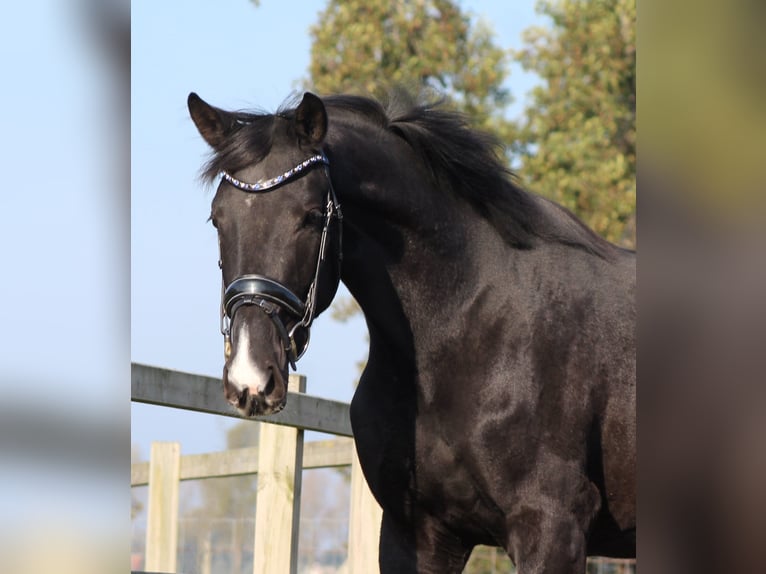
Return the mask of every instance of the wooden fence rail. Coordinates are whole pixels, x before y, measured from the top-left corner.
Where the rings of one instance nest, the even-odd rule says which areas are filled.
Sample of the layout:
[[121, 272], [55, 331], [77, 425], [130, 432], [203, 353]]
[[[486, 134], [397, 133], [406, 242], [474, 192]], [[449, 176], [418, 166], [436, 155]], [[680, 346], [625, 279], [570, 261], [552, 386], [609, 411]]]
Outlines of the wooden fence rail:
[[[131, 465], [131, 486], [149, 485], [145, 569], [157, 572], [176, 572], [179, 481], [186, 480], [259, 473], [255, 520], [254, 574], [296, 574], [297, 567], [298, 517], [299, 513], [302, 469], [351, 465], [351, 502], [347, 574], [365, 574], [377, 571], [378, 551], [377, 544], [382, 513], [364, 481], [353, 445], [348, 404], [305, 395], [305, 377], [291, 376], [286, 408], [276, 415], [246, 419], [263, 421], [258, 446], [218, 453], [181, 456], [179, 443], [153, 443], [150, 462]], [[173, 371], [134, 363], [132, 367], [132, 401], [241, 418], [224, 400], [220, 379]], [[344, 438], [303, 444], [303, 433], [305, 429], [339, 435]]]
[[[237, 418], [244, 418], [229, 405], [224, 399], [221, 380], [217, 378], [170, 370], [136, 363], [131, 364], [131, 395], [134, 402], [158, 405]], [[313, 430], [343, 436], [352, 436], [348, 404], [292, 391], [288, 393], [287, 403], [284, 409], [279, 413], [262, 417], [250, 417], [245, 420], [257, 420], [271, 424], [282, 425], [308, 430]]]
[[[219, 452], [181, 456], [179, 481], [258, 474], [258, 447], [244, 447]], [[312, 469], [348, 466], [352, 464], [354, 453], [353, 439], [344, 437], [306, 443], [304, 447], [302, 466], [303, 470]], [[149, 462], [139, 462], [131, 464], [131, 486], [147, 486], [149, 482]]]

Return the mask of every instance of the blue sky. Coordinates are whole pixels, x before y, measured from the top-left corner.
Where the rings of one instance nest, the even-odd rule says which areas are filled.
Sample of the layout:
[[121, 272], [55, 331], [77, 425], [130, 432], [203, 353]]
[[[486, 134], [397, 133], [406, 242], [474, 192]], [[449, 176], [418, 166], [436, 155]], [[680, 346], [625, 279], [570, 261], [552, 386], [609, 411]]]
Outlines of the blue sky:
[[[290, 1], [263, 0], [258, 8], [247, 0], [222, 0], [214, 3], [194, 0], [185, 3], [133, 2], [132, 6], [131, 151], [131, 361], [219, 377], [222, 369], [222, 344], [218, 322], [220, 287], [215, 230], [206, 222], [213, 190], [204, 189], [196, 177], [208, 151], [188, 116], [185, 97], [193, 90], [210, 103], [223, 108], [260, 108], [273, 112], [307, 74], [310, 52], [309, 30], [326, 0]], [[298, 365], [298, 372], [308, 376], [308, 393], [346, 401], [351, 399], [357, 364], [366, 354], [364, 319], [359, 317], [347, 324], [333, 322], [326, 313], [315, 322], [310, 350]], [[131, 404], [131, 440], [145, 459], [152, 440], [178, 440], [185, 454], [225, 449], [224, 431], [236, 420], [137, 404]], [[534, 12], [534, 1], [463, 1], [463, 8], [485, 19], [495, 30], [497, 43], [504, 48], [520, 47], [522, 29], [542, 21]], [[510, 113], [519, 113], [534, 79], [515, 67], [507, 83], [517, 101]]]

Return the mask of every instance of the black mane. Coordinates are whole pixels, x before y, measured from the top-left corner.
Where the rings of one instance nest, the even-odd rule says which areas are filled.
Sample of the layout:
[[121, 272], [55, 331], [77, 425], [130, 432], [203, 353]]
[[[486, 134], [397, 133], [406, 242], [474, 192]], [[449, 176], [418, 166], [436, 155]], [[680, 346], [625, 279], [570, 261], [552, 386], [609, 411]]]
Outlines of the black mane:
[[[503, 160], [504, 145], [492, 135], [472, 128], [466, 115], [444, 108], [443, 101], [419, 102], [406, 93], [400, 92], [394, 95], [385, 107], [375, 99], [359, 96], [335, 95], [322, 98], [326, 107], [359, 116], [399, 136], [409, 144], [416, 156], [428, 167], [437, 188], [451, 191], [466, 201], [495, 227], [507, 243], [521, 249], [531, 248], [540, 240], [556, 242], [580, 248], [608, 259], [620, 250], [592, 231], [566, 208], [524, 190]], [[274, 121], [276, 117], [291, 118], [294, 111], [294, 100], [288, 100], [276, 114], [237, 112], [230, 114], [236, 124], [227, 142], [204, 167], [202, 178], [211, 182], [221, 170], [235, 171], [262, 160], [271, 150]]]
[[519, 248], [530, 248], [539, 240], [553, 241], [581, 248], [605, 258], [610, 258], [619, 249], [592, 231], [567, 209], [544, 198], [525, 191], [517, 182], [515, 176], [503, 161], [504, 145], [492, 135], [472, 128], [466, 115], [445, 108], [443, 100], [421, 103], [405, 92], [395, 92], [385, 109], [378, 101], [366, 97], [342, 95], [323, 98], [327, 107], [354, 112], [398, 135], [408, 143], [418, 157], [427, 165], [438, 188], [449, 190], [465, 200], [482, 216], [492, 224], [509, 244]]

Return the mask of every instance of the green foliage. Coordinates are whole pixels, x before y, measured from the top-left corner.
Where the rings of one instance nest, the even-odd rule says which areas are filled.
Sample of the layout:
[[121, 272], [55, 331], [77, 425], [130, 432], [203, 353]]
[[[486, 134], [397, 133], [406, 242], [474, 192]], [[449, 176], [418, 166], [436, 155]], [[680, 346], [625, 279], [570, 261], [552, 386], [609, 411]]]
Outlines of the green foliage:
[[522, 174], [530, 188], [568, 207], [596, 231], [610, 240], [631, 246], [635, 243], [636, 154], [635, 150], [636, 70], [635, 0], [540, 0], [537, 10], [551, 17], [552, 28], [531, 28], [523, 34], [527, 47], [517, 52], [515, 57], [525, 69], [536, 72], [545, 83], [532, 92], [533, 105], [526, 110], [526, 118], [517, 147], [523, 159]]
[[508, 54], [494, 43], [491, 29], [483, 21], [475, 22], [461, 10], [458, 3], [448, 0], [330, 0], [325, 10], [319, 15], [317, 24], [311, 28], [312, 44], [310, 71], [310, 86], [322, 94], [344, 92], [383, 95], [394, 86], [412, 89], [434, 88], [446, 96], [455, 107], [471, 116], [478, 125], [509, 141], [513, 134], [512, 124], [503, 118], [502, 112], [510, 102], [510, 93], [502, 86], [507, 74]]
[[509, 574], [517, 572], [510, 559], [503, 549], [497, 547], [481, 546], [476, 546], [473, 550], [470, 558], [464, 569], [464, 574]]
[[359, 313], [361, 310], [355, 299], [351, 298], [343, 299], [334, 304], [332, 308], [331, 315], [334, 320], [341, 322], [346, 322]]

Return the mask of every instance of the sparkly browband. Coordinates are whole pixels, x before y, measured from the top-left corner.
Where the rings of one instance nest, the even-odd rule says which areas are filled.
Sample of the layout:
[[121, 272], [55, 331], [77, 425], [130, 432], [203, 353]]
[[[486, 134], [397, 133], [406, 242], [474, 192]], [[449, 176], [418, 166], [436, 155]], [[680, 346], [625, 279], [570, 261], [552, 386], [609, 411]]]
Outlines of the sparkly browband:
[[296, 176], [306, 169], [318, 163], [329, 165], [329, 159], [322, 153], [311, 157], [279, 176], [265, 180], [261, 180], [255, 183], [249, 183], [243, 182], [235, 178], [225, 171], [220, 172], [221, 177], [234, 186], [241, 190], [249, 192], [259, 192], [266, 191], [278, 186]]

